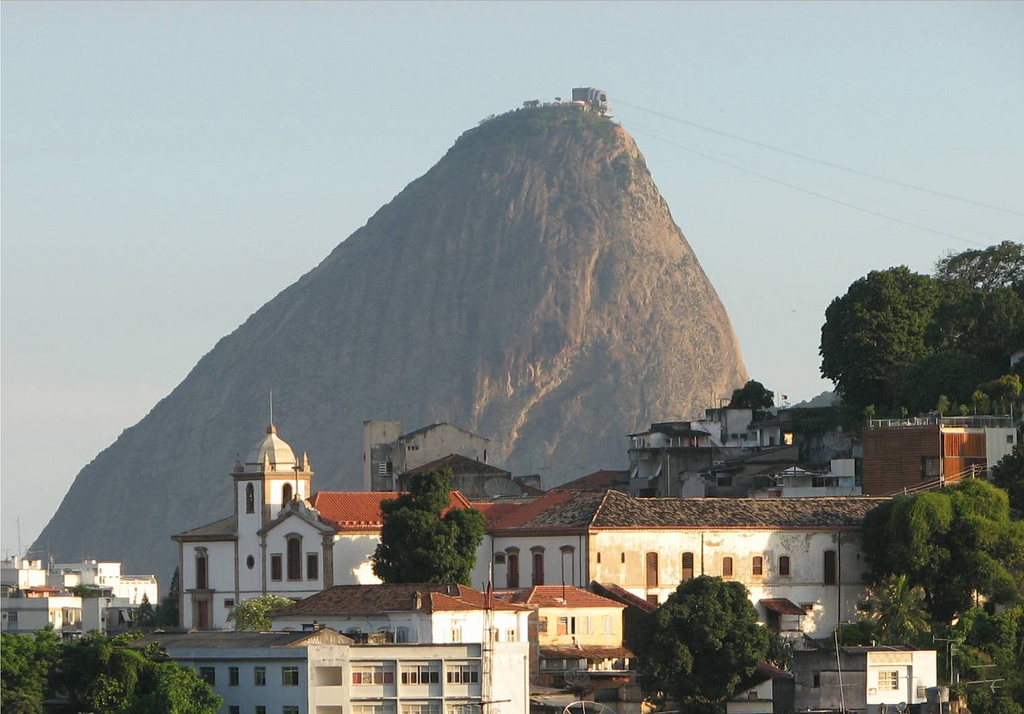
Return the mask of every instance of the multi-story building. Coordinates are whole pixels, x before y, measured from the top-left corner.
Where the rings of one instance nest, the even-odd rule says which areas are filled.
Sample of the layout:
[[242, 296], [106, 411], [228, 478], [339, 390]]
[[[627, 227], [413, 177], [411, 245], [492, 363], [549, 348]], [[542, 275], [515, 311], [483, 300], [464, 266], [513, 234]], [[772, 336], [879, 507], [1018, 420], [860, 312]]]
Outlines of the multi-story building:
[[879, 646], [875, 647], [848, 647], [795, 650], [793, 654], [792, 671], [795, 681], [795, 711], [856, 711], [874, 714], [897, 705], [918, 705], [926, 702], [926, 691], [937, 684], [936, 651], [902, 646]]
[[396, 481], [398, 475], [452, 454], [457, 454], [486, 464], [488, 460], [488, 439], [447, 423], [437, 423], [403, 434], [400, 421], [371, 420], [363, 423], [363, 491], [398, 491]]
[[193, 632], [185, 634], [152, 634], [135, 642], [136, 647], [157, 643], [178, 663], [195, 669], [225, 701], [221, 710], [227, 714], [482, 714], [500, 710], [522, 712], [529, 710], [526, 643], [507, 643], [506, 647], [490, 650], [480, 643], [360, 644], [332, 630], [312, 627], [302, 632]]
[[813, 471], [794, 466], [771, 473], [766, 476], [767, 484], [750, 492], [750, 497], [756, 498], [836, 497], [861, 495], [862, 489], [857, 483], [856, 466], [855, 459], [832, 459], [830, 470], [826, 472]]
[[112, 597], [125, 600], [132, 605], [140, 605], [144, 599], [155, 606], [159, 601], [159, 588], [155, 575], [122, 575], [120, 562], [102, 562], [91, 558], [80, 562], [51, 564], [47, 578], [48, 584], [55, 587], [72, 588], [78, 585], [85, 585], [92, 589]]
[[1011, 416], [968, 416], [964, 417], [926, 417], [870, 420], [863, 433], [863, 489], [865, 494], [881, 496], [932, 488], [955, 482], [965, 477], [983, 476], [1004, 456], [1010, 453], [1016, 445], [1017, 434]]

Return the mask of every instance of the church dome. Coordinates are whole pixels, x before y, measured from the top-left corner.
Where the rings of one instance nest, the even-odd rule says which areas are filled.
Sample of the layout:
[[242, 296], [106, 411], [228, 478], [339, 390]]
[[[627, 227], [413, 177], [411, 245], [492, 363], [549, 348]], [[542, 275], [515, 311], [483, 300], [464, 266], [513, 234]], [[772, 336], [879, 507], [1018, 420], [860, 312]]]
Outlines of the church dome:
[[260, 471], [268, 460], [272, 471], [292, 471], [297, 464], [294, 453], [290, 445], [276, 435], [276, 427], [272, 424], [268, 427], [266, 437], [257, 444], [247, 458], [245, 466], [247, 471]]

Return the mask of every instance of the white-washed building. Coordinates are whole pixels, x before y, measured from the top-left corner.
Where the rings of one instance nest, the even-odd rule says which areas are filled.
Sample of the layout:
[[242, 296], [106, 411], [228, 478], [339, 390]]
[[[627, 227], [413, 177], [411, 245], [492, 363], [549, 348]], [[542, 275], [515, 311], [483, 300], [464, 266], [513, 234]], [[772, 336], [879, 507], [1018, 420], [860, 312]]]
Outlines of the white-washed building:
[[177, 663], [194, 668], [224, 700], [221, 712], [229, 714], [482, 714], [499, 711], [520, 712], [528, 711], [527, 644], [514, 642], [490, 649], [482, 643], [360, 644], [328, 628], [289, 632], [196, 632], [185, 634], [153, 634], [136, 642], [136, 647], [158, 642]]

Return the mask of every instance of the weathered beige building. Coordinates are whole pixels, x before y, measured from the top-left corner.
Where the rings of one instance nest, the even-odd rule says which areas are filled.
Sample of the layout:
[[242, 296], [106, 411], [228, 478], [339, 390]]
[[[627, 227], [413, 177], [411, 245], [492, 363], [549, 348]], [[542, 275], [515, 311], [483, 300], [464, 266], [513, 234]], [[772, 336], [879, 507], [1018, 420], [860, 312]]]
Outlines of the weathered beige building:
[[396, 481], [398, 475], [451, 454], [456, 454], [487, 464], [488, 439], [447, 423], [437, 423], [403, 434], [399, 421], [370, 420], [363, 423], [363, 491], [398, 491]]

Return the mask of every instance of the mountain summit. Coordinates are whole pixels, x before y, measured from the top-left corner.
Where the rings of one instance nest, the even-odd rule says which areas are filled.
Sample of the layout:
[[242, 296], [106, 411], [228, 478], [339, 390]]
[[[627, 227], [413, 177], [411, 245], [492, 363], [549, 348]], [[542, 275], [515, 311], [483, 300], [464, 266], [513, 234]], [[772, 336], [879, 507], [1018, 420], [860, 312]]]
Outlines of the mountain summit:
[[47, 548], [60, 560], [86, 556], [123, 560], [127, 571], [155, 568], [163, 576], [172, 570], [176, 553], [168, 536], [232, 512], [231, 469], [239, 452], [245, 454], [264, 432], [267, 391], [274, 391], [275, 419], [284, 437], [312, 459], [314, 491], [360, 488], [362, 420], [391, 417], [411, 428], [442, 420], [491, 438], [489, 460], [519, 474], [540, 473], [546, 488], [599, 468], [620, 467], [626, 462], [624, 434], [654, 421], [696, 416], [711, 398], [743, 384], [746, 374], [726, 311], [660, 195], [631, 136], [605, 117], [565, 106], [524, 108], [486, 121], [463, 134], [435, 166], [411, 184], [307, 274], [267, 303], [203, 357], [179, 386], [84, 468], [33, 548], [38, 554]]

